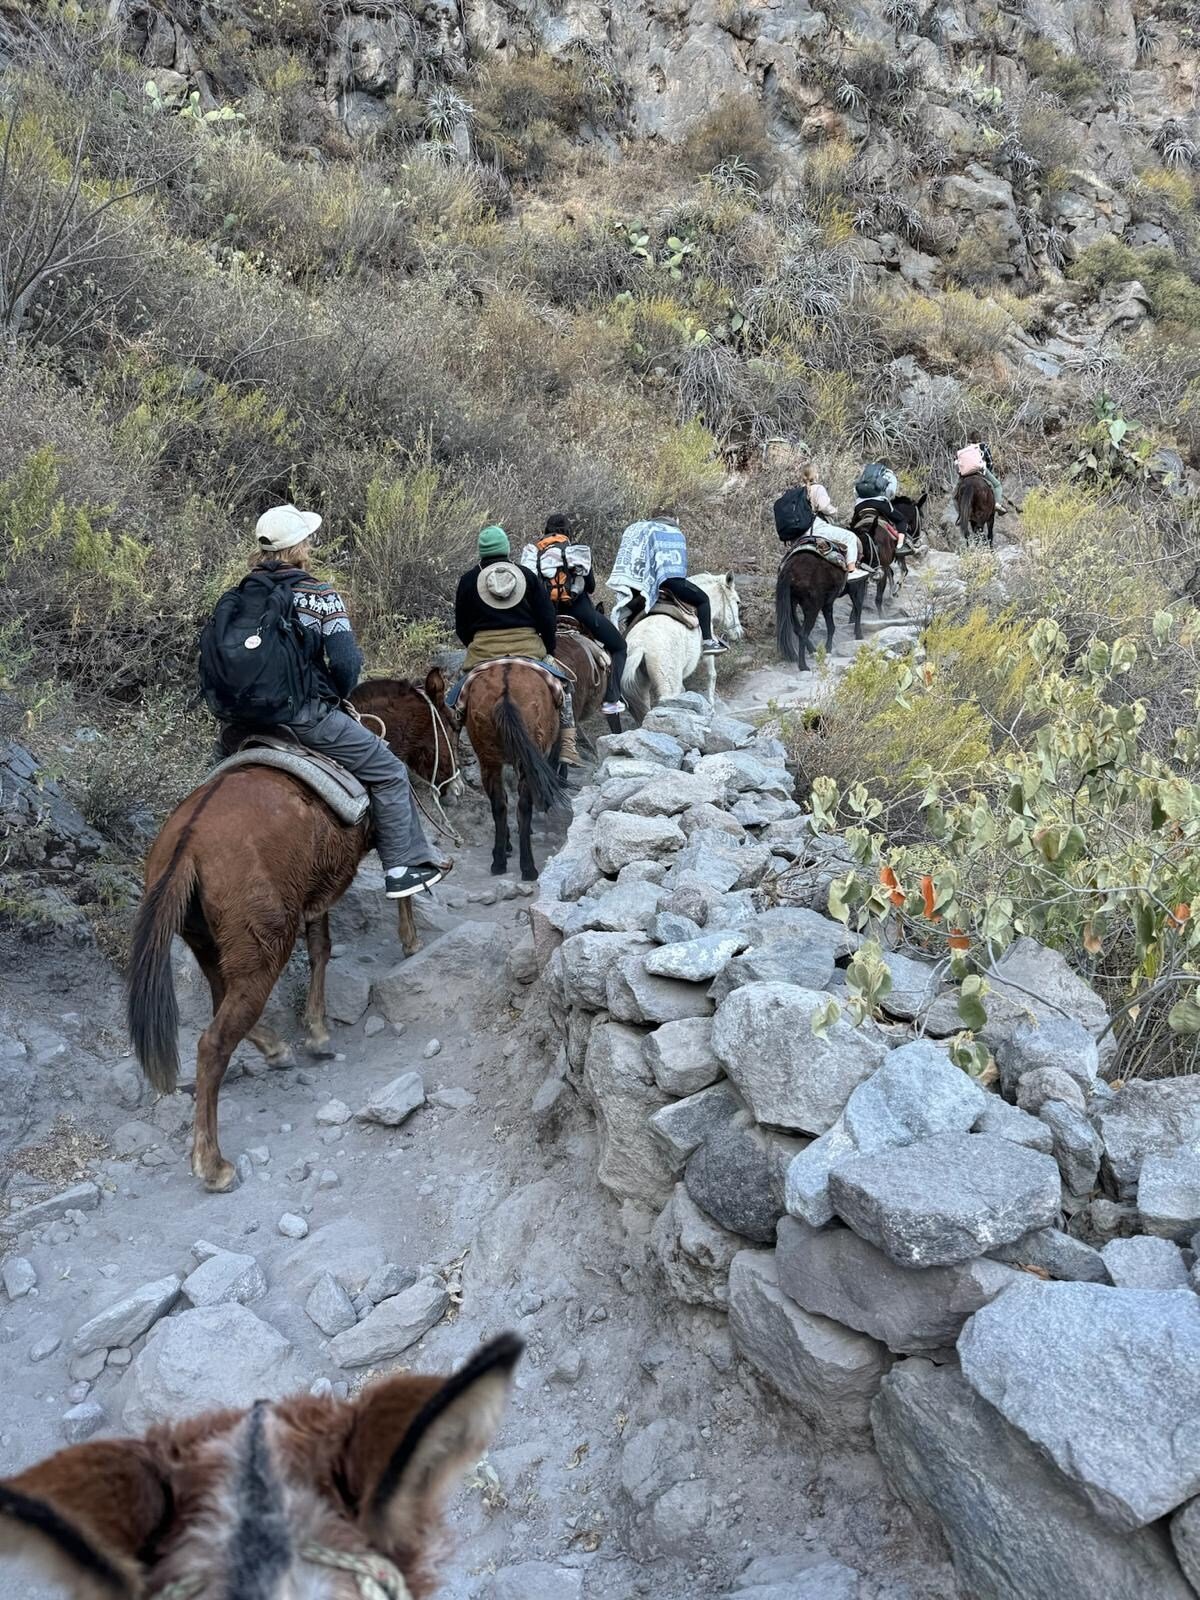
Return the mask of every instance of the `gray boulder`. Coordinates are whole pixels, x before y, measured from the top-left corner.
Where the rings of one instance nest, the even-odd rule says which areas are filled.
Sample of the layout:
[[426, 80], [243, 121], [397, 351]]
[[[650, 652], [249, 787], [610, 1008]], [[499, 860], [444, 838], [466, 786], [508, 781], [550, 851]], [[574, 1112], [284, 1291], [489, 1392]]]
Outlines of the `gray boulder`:
[[666, 774], [647, 782], [626, 801], [623, 808], [626, 812], [637, 816], [656, 817], [675, 817], [696, 805], [713, 805], [723, 801], [726, 787], [715, 778], [680, 771]]
[[596, 821], [593, 845], [596, 861], [605, 873], [616, 873], [629, 863], [647, 860], [659, 860], [671, 855], [685, 844], [685, 837], [676, 823], [664, 817], [641, 817], [610, 810], [601, 815]]
[[650, 948], [649, 941], [637, 934], [623, 933], [582, 933], [565, 940], [561, 947], [562, 977], [569, 1005], [596, 1012], [605, 1008], [609, 976], [627, 955]]
[[0, 1279], [10, 1300], [15, 1301], [28, 1295], [38, 1285], [38, 1274], [28, 1258], [12, 1255], [5, 1258], [0, 1267]]
[[694, 1094], [716, 1082], [723, 1075], [723, 1068], [712, 1049], [711, 1038], [712, 1022], [708, 1017], [695, 1017], [664, 1024], [646, 1037], [643, 1047], [647, 1062], [656, 1083], [665, 1094], [683, 1096]]
[[712, 717], [712, 708], [707, 706], [705, 710], [695, 710], [668, 702], [661, 702], [648, 712], [642, 723], [643, 730], [667, 734], [676, 739], [685, 750], [699, 749], [709, 728]]
[[1175, 1514], [1170, 1525], [1170, 1532], [1173, 1548], [1186, 1576], [1195, 1592], [1200, 1595], [1200, 1499], [1194, 1499]]
[[33, 1203], [10, 1214], [8, 1221], [10, 1229], [19, 1233], [36, 1229], [48, 1222], [63, 1219], [71, 1211], [91, 1211], [98, 1208], [100, 1201], [99, 1187], [91, 1181], [82, 1181], [69, 1187], [58, 1194]]
[[615, 757], [647, 762], [660, 768], [677, 769], [682, 765], [684, 750], [680, 742], [666, 733], [633, 729], [622, 733], [602, 736], [596, 742], [597, 752], [602, 762]]
[[133, 1361], [122, 1419], [127, 1430], [140, 1434], [155, 1422], [176, 1419], [210, 1409], [251, 1406], [257, 1398], [278, 1399], [307, 1386], [310, 1378], [288, 1340], [242, 1304], [226, 1304], [189, 1310], [165, 1321]]
[[692, 770], [701, 775], [712, 776], [727, 783], [732, 791], [739, 794], [749, 790], [776, 795], [785, 800], [793, 799], [795, 782], [783, 766], [766, 762], [747, 749], [701, 756]]
[[1082, 1023], [1066, 1017], [1049, 1015], [1035, 1022], [1017, 1018], [999, 1026], [991, 1024], [985, 1030], [999, 1071], [1004, 1094], [1015, 1095], [1020, 1079], [1028, 1073], [1047, 1067], [1067, 1072], [1086, 1093], [1095, 1081], [1099, 1070], [1099, 1055], [1095, 1040]]
[[1097, 1115], [1097, 1124], [1105, 1149], [1105, 1165], [1121, 1199], [1134, 1199], [1142, 1165], [1148, 1155], [1174, 1155], [1183, 1150], [1200, 1150], [1200, 1074], [1180, 1078], [1132, 1081], [1124, 1085]]
[[806, 1311], [825, 1316], [878, 1340], [896, 1353], [910, 1354], [952, 1348], [967, 1319], [1019, 1277], [1016, 1268], [986, 1259], [916, 1271], [900, 1266], [845, 1227], [813, 1228], [788, 1216], [779, 1222], [776, 1255], [779, 1283], [789, 1296]]
[[722, 1003], [713, 1026], [713, 1049], [761, 1123], [818, 1135], [832, 1126], [854, 1089], [882, 1063], [887, 1047], [870, 1027], [856, 1029], [843, 1017], [830, 1025], [823, 1039], [812, 1032], [812, 1020], [830, 996], [784, 983], [755, 983], [736, 990]]
[[972, 1126], [972, 1132], [991, 1134], [1048, 1154], [1053, 1152], [1053, 1135], [1048, 1126], [1036, 1118], [1012, 1105], [996, 1094], [986, 1094], [984, 1110]]
[[859, 1575], [852, 1569], [839, 1562], [819, 1560], [813, 1564], [798, 1570], [790, 1570], [780, 1578], [748, 1582], [757, 1569], [773, 1566], [791, 1567], [791, 1563], [755, 1562], [742, 1576], [734, 1600], [857, 1600], [862, 1591]]
[[978, 1118], [988, 1097], [973, 1080], [952, 1064], [944, 1048], [925, 1041], [915, 1041], [890, 1053], [876, 1072], [854, 1090], [836, 1123], [796, 1158], [788, 1174], [785, 1197], [788, 1211], [817, 1227], [831, 1220], [834, 1210], [828, 1179], [837, 1163], [857, 1151], [866, 1152], [906, 1144], [937, 1133], [966, 1132]]
[[429, 1277], [374, 1307], [361, 1322], [339, 1334], [330, 1341], [330, 1353], [339, 1367], [349, 1368], [371, 1365], [394, 1358], [415, 1343], [442, 1318], [450, 1304], [448, 1292], [441, 1279]]
[[884, 960], [892, 980], [892, 987], [881, 1003], [882, 1010], [889, 1016], [903, 1020], [911, 1020], [924, 1015], [945, 986], [935, 966], [925, 962], [920, 962], [896, 952], [884, 952]]
[[372, 1092], [366, 1104], [357, 1114], [359, 1120], [391, 1127], [400, 1126], [425, 1100], [424, 1082], [419, 1072], [409, 1070]]
[[1106, 1283], [1111, 1280], [1101, 1252], [1090, 1245], [1057, 1228], [1033, 1230], [1012, 1243], [998, 1247], [990, 1253], [994, 1259], [1046, 1275], [1055, 1280]]
[[[1062, 955], [1027, 937], [1020, 937], [1008, 948], [989, 975], [989, 1012], [997, 1001], [1001, 1011], [1006, 1001], [1011, 1013], [1019, 1014], [1031, 1012], [1041, 1025], [1065, 1018], [1079, 1023], [1093, 1039], [1098, 1039], [1108, 1026], [1110, 1019], [1102, 1001], [1093, 989], [1074, 972]], [[1064, 1061], [1052, 1063], [1062, 1066]]]
[[318, 1278], [307, 1297], [304, 1308], [307, 1316], [325, 1335], [333, 1337], [356, 1325], [358, 1319], [354, 1304], [346, 1290], [330, 1272], [324, 1272]]
[[727, 715], [718, 715], [713, 717], [701, 745], [702, 754], [719, 754], [743, 748], [754, 738], [755, 730], [752, 724]]
[[1074, 1283], [1050, 1283], [1027, 1277], [973, 1317], [958, 1342], [963, 1374], [975, 1390], [1047, 1454], [1109, 1525], [1127, 1531], [1157, 1520], [1200, 1491], [1200, 1297], [1190, 1291], [1166, 1292]]
[[694, 983], [672, 978], [660, 977], [646, 971], [644, 953], [636, 950], [626, 956], [609, 971], [606, 992], [606, 1006], [611, 1015], [619, 1021], [648, 1024], [658, 1024], [712, 1014], [712, 1003], [704, 989]]
[[584, 1088], [595, 1108], [600, 1145], [598, 1175], [602, 1184], [623, 1199], [631, 1199], [657, 1208], [665, 1202], [674, 1185], [673, 1162], [661, 1139], [656, 1136], [649, 1119], [669, 1101], [655, 1082], [642, 1047], [642, 1036], [630, 1027], [611, 1021], [596, 1024], [589, 1039], [583, 1074]]
[[338, 956], [329, 961], [326, 970], [326, 1012], [332, 1020], [351, 1025], [359, 1021], [367, 1009], [370, 1000], [372, 976], [370, 969], [351, 956]]
[[1059, 1100], [1047, 1100], [1040, 1108], [1039, 1117], [1051, 1130], [1054, 1154], [1065, 1186], [1070, 1194], [1079, 1197], [1087, 1196], [1096, 1184], [1103, 1148], [1098, 1135], [1082, 1110]]
[[696, 983], [710, 982], [738, 952], [745, 948], [747, 940], [743, 933], [718, 931], [703, 934], [694, 939], [667, 944], [649, 952], [642, 961], [645, 971], [654, 976]]
[[935, 1518], [946, 1537], [964, 1592], [991, 1600], [1174, 1600], [1191, 1600], [1161, 1528], [1147, 1528], [1131, 1536], [1106, 1527], [1042, 1453], [980, 1398], [956, 1368], [914, 1359], [899, 1363], [885, 1376], [871, 1412], [875, 1444], [890, 1483], [910, 1506]]
[[654, 920], [667, 896], [658, 885], [645, 881], [630, 881], [610, 886], [602, 879], [606, 891], [597, 898], [585, 897], [578, 902], [563, 926], [564, 941], [587, 931], [637, 933], [645, 931]]
[[229, 1303], [252, 1304], [266, 1296], [268, 1287], [266, 1279], [254, 1256], [250, 1254], [217, 1249], [210, 1254], [182, 1281], [182, 1295], [195, 1307]]
[[745, 1240], [714, 1223], [694, 1202], [683, 1184], [678, 1184], [652, 1230], [651, 1242], [668, 1287], [676, 1298], [686, 1303], [724, 1309], [728, 1302], [728, 1272], [732, 1259], [744, 1248]]
[[737, 886], [742, 873], [742, 863], [735, 858], [736, 843], [725, 834], [716, 835], [721, 841], [720, 846], [703, 842], [698, 832], [688, 843], [675, 859], [666, 882], [667, 887], [678, 890], [694, 880], [719, 895], [730, 892]]
[[667, 944], [686, 941], [699, 937], [701, 932], [700, 926], [690, 918], [673, 911], [664, 911], [654, 918], [649, 930], [651, 938], [662, 944]]
[[481, 1600], [583, 1600], [583, 1572], [577, 1569], [539, 1561], [526, 1561], [501, 1568], [481, 1593]]
[[1137, 1190], [1137, 1204], [1142, 1226], [1148, 1234], [1181, 1242], [1189, 1241], [1200, 1227], [1200, 1150], [1184, 1150], [1174, 1155], [1149, 1155], [1142, 1163]]
[[71, 1347], [76, 1356], [97, 1350], [128, 1347], [171, 1309], [180, 1295], [183, 1280], [173, 1274], [145, 1285], [85, 1322], [72, 1338]]
[[650, 1125], [665, 1149], [673, 1173], [681, 1172], [692, 1154], [712, 1131], [728, 1122], [730, 1118], [743, 1108], [743, 1103], [734, 1088], [728, 1082], [720, 1082], [684, 1099], [671, 1102], [652, 1113], [649, 1119]]
[[1085, 1107], [1085, 1096], [1077, 1081], [1068, 1073], [1059, 1067], [1040, 1067], [1024, 1074], [1017, 1085], [1016, 1102], [1019, 1109], [1036, 1116], [1048, 1101], [1060, 1101], [1082, 1112]]
[[[834, 947], [829, 942], [798, 935], [790, 938], [779, 938], [758, 946], [731, 960], [716, 977], [709, 992], [718, 1004], [736, 989], [758, 982], [783, 983], [817, 991], [826, 990], [834, 974]], [[754, 927], [746, 928], [747, 937], [754, 937]]]
[[745, 1112], [710, 1133], [688, 1161], [684, 1179], [691, 1198], [721, 1226], [760, 1244], [773, 1241], [777, 1222], [783, 1214], [783, 1184], [787, 1163], [800, 1147], [799, 1142], [758, 1130]]
[[775, 1260], [770, 1252], [744, 1251], [735, 1257], [729, 1271], [729, 1325], [736, 1349], [768, 1383], [792, 1403], [810, 1426], [825, 1436], [841, 1440], [847, 1434], [868, 1429], [870, 1406], [890, 1359], [879, 1344], [828, 1319], [802, 1310], [780, 1287]]
[[901, 1147], [855, 1155], [836, 1164], [830, 1176], [830, 1193], [836, 1213], [860, 1234], [900, 1264], [913, 1267], [949, 1265], [982, 1255], [1032, 1230], [1057, 1223], [1060, 1200], [1059, 1173], [1053, 1161], [1042, 1154], [988, 1135], [942, 1134]]
[[1139, 1236], [1115, 1239], [1106, 1244], [1100, 1253], [1111, 1282], [1121, 1288], [1160, 1290], [1186, 1289], [1189, 1284], [1188, 1270], [1180, 1246], [1164, 1238]]

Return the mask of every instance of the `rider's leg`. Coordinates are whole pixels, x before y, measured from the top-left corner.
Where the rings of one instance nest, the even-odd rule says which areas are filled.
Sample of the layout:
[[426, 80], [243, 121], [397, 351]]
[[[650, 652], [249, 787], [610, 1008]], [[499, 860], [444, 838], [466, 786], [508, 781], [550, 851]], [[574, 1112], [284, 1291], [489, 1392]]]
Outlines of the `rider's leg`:
[[659, 587], [695, 608], [700, 626], [704, 653], [713, 654], [727, 649], [726, 645], [714, 636], [712, 629], [711, 602], [704, 590], [683, 578], [671, 578], [663, 582]]
[[582, 763], [578, 752], [576, 726], [573, 705], [573, 696], [570, 688], [564, 684], [560, 713], [561, 738], [559, 760], [568, 765], [578, 765]]
[[610, 619], [600, 613], [589, 596], [585, 595], [575, 602], [571, 611], [609, 654], [611, 663], [606, 701], [602, 709], [605, 715], [619, 714], [624, 708], [621, 702], [621, 687], [627, 656], [627, 648], [624, 637]]
[[997, 475], [992, 471], [985, 469], [983, 473], [985, 480], [993, 490], [995, 497], [995, 503], [996, 515], [1006, 515], [1007, 509], [1003, 504], [1003, 491], [1001, 483]]
[[449, 864], [427, 840], [415, 804], [407, 768], [382, 739], [338, 708], [310, 726], [295, 726], [292, 730], [301, 744], [338, 762], [362, 781], [370, 793], [375, 845], [383, 866], [388, 896], [412, 893], [439, 880]]

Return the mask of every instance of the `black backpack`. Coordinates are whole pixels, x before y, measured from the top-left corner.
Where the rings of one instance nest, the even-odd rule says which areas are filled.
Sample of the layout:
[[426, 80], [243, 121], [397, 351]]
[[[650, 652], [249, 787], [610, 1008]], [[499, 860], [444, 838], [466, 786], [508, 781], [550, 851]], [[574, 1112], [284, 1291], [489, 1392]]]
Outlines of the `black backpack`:
[[314, 661], [320, 650], [320, 631], [305, 629], [294, 612], [294, 588], [306, 576], [298, 571], [279, 576], [258, 569], [222, 596], [200, 638], [200, 690], [211, 712], [221, 721], [266, 726], [294, 723], [315, 695]]
[[776, 501], [773, 508], [777, 533], [781, 540], [790, 541], [802, 536], [812, 529], [815, 519], [807, 488], [802, 486], [787, 492]]

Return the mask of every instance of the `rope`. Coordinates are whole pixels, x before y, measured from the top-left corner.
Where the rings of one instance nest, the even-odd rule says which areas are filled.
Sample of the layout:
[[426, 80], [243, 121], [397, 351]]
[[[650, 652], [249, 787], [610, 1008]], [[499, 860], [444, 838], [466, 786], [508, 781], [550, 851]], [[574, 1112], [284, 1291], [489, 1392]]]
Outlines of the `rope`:
[[[375, 1554], [360, 1555], [331, 1549], [317, 1544], [305, 1544], [300, 1549], [301, 1559], [310, 1564], [348, 1572], [356, 1578], [361, 1600], [413, 1600], [404, 1576], [393, 1563]], [[191, 1600], [203, 1593], [210, 1580], [206, 1577], [194, 1575], [172, 1582], [157, 1592], [156, 1600]]]
[[[434, 760], [432, 779], [428, 780], [408, 769], [414, 800], [425, 818], [434, 829], [460, 848], [464, 845], [462, 837], [449, 821], [441, 801], [441, 791], [455, 782], [460, 777], [455, 752], [455, 746], [445, 722], [432, 699], [423, 689], [415, 685], [411, 686], [429, 708], [433, 730]], [[347, 713], [364, 726], [369, 722], [377, 723], [380, 739], [387, 740], [387, 726], [384, 720], [375, 714], [361, 713], [347, 700], [342, 704]], [[446, 742], [450, 757], [451, 770], [449, 776], [438, 782], [441, 760], [441, 744], [438, 737], [439, 729]], [[431, 800], [440, 818], [440, 823], [427, 809], [416, 786], [418, 782], [427, 784], [431, 792]]]

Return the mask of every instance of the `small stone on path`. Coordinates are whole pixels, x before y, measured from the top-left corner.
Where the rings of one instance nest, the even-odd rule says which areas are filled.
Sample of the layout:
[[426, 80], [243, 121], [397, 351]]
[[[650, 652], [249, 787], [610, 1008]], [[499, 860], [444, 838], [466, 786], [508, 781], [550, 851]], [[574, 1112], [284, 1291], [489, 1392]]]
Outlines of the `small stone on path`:
[[279, 1219], [277, 1225], [278, 1232], [283, 1236], [297, 1240], [305, 1238], [309, 1231], [309, 1225], [303, 1218], [293, 1213], [284, 1213]]

